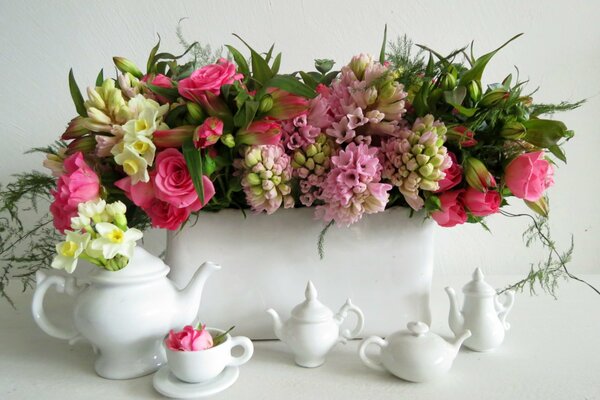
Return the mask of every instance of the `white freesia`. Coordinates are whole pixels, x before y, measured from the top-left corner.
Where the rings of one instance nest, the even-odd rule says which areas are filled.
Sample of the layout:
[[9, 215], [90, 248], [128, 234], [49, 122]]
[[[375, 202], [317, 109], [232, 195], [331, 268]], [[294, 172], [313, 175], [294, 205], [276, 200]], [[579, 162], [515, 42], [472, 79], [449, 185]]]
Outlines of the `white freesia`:
[[82, 203], [78, 204], [78, 212], [79, 216], [87, 217], [88, 218], [97, 220], [102, 217], [105, 211], [106, 204], [106, 200], [97, 200], [95, 201], [89, 201]]
[[117, 201], [106, 205], [106, 211], [110, 216], [114, 217], [118, 215], [124, 215], [126, 212], [126, 207], [124, 203], [120, 201]]
[[113, 148], [112, 152], [115, 156], [114, 159], [117, 164], [122, 166], [125, 173], [130, 176], [132, 185], [134, 185], [140, 181], [145, 182], [149, 182], [149, 175], [147, 169], [148, 163], [131, 145], [122, 143], [122, 146], [118, 145]]
[[51, 264], [52, 268], [59, 269], [63, 269], [69, 273], [72, 273], [76, 268], [78, 259], [87, 246], [90, 239], [90, 233], [84, 233], [84, 234], [66, 230], [66, 240], [56, 245], [57, 254]]
[[114, 258], [117, 254], [130, 258], [133, 256], [133, 251], [137, 241], [143, 237], [143, 233], [139, 230], [134, 228], [130, 228], [124, 231], [115, 225], [103, 222], [95, 225], [95, 228], [99, 235], [99, 237], [90, 242], [89, 249], [94, 253], [101, 253], [106, 260]]
[[76, 231], [83, 230], [87, 226], [89, 226], [91, 221], [89, 217], [88, 217], [84, 215], [80, 214], [76, 217], [72, 217], [71, 220], [71, 228]]

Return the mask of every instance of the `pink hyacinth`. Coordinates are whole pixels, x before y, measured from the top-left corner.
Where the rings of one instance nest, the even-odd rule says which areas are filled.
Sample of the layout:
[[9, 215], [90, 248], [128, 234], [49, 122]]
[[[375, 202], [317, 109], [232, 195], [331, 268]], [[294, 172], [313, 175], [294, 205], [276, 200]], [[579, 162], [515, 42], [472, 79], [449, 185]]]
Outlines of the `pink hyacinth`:
[[351, 142], [345, 150], [341, 150], [338, 155], [331, 158], [332, 168], [323, 183], [323, 190], [320, 197], [325, 204], [316, 207], [316, 216], [326, 222], [334, 220], [337, 224], [348, 226], [361, 219], [364, 213], [370, 214], [383, 211], [387, 203], [389, 196], [388, 192], [393, 187], [389, 184], [379, 183], [382, 168], [377, 157], [377, 148], [370, 148], [364, 144], [357, 145]]

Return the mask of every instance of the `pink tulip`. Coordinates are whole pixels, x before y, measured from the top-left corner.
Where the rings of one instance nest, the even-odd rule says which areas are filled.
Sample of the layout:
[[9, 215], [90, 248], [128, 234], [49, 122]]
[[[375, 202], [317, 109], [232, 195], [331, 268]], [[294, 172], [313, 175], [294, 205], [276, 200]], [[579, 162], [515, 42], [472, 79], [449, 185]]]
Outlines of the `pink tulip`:
[[498, 212], [501, 202], [501, 195], [496, 191], [481, 192], [471, 187], [468, 187], [463, 195], [462, 200], [464, 205], [473, 215], [481, 217], [487, 216]]
[[527, 153], [520, 155], [511, 161], [506, 167], [504, 180], [507, 186], [516, 197], [529, 201], [534, 202], [540, 199], [547, 188], [553, 185], [553, 170], [552, 165], [544, 158], [545, 154], [542, 150], [537, 152]]
[[280, 143], [282, 134], [282, 130], [280, 125], [273, 121], [264, 120], [262, 121], [256, 121], [252, 123], [246, 128], [238, 131], [236, 138], [236, 144], [261, 145], [275, 145]]
[[202, 326], [201, 329], [195, 329], [191, 326], [187, 324], [182, 331], [177, 332], [170, 330], [168, 337], [166, 341], [166, 346], [173, 351], [199, 351], [208, 349], [213, 346], [213, 339], [210, 333], [207, 331], [205, 326]]
[[279, 89], [271, 88], [269, 93], [273, 101], [273, 106], [266, 114], [267, 116], [277, 120], [287, 120], [298, 116], [308, 110], [309, 101], [302, 97], [288, 93], [290, 92]]
[[214, 145], [218, 141], [220, 137], [223, 133], [223, 129], [224, 125], [222, 121], [215, 117], [209, 117], [194, 131], [193, 138], [194, 144], [197, 149], [204, 148]]
[[463, 224], [467, 219], [467, 214], [461, 202], [461, 197], [465, 190], [455, 190], [453, 191], [449, 191], [442, 193], [439, 197], [441, 204], [441, 210], [435, 211], [430, 215], [441, 227], [452, 227], [456, 225]]
[[70, 222], [71, 218], [77, 215], [77, 208], [79, 204], [88, 201], [98, 199], [100, 192], [100, 181], [97, 175], [86, 163], [81, 152], [78, 152], [65, 159], [64, 164], [65, 173], [58, 179], [57, 188], [51, 191], [54, 200], [50, 207], [50, 211], [53, 215], [55, 228], [63, 234], [65, 229], [69, 229], [71, 224]]

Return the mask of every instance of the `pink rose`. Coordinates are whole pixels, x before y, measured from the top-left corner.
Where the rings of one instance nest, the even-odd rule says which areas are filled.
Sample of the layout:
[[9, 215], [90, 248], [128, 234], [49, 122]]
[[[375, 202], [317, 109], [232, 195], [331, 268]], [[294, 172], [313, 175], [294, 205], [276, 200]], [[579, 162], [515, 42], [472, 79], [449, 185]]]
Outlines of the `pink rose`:
[[457, 161], [455, 154], [451, 152], [448, 152], [448, 155], [452, 161], [451, 166], [443, 171], [445, 173], [445, 177], [439, 183], [439, 188], [436, 193], [442, 192], [450, 189], [454, 187], [459, 184], [462, 180], [462, 175], [463, 171], [461, 165]]
[[494, 191], [481, 192], [471, 187], [468, 187], [463, 195], [462, 200], [465, 207], [475, 216], [483, 217], [498, 212], [501, 202], [500, 192]]
[[[144, 75], [140, 81], [146, 82], [158, 87], [167, 88], [173, 88], [173, 84], [170, 78], [162, 74], [155, 75]], [[168, 103], [170, 101], [163, 96], [158, 95], [154, 94], [157, 100], [162, 104]]]
[[507, 186], [516, 197], [530, 201], [538, 201], [543, 195], [545, 190], [554, 184], [552, 165], [544, 158], [545, 154], [542, 150], [537, 152], [526, 153], [519, 156], [512, 160], [507, 166], [505, 170], [505, 182]]
[[195, 131], [193, 137], [194, 144], [197, 149], [201, 148], [205, 148], [214, 144], [215, 144], [223, 133], [223, 128], [224, 124], [221, 120], [215, 117], [208, 117]]
[[[197, 211], [201, 209], [203, 205], [199, 199], [182, 153], [175, 149], [169, 148], [159, 153], [156, 158], [155, 163], [155, 169], [152, 174], [152, 180], [157, 198], [178, 208], [188, 208], [192, 211]], [[214, 186], [208, 177], [203, 176], [204, 196], [204, 205], [212, 198], [215, 193]]]
[[96, 173], [85, 163], [82, 152], [77, 152], [65, 159], [64, 164], [65, 173], [58, 179], [57, 189], [51, 191], [54, 200], [50, 207], [50, 211], [53, 215], [55, 228], [63, 234], [65, 229], [69, 229], [71, 224], [69, 219], [77, 215], [77, 208], [79, 203], [97, 199], [100, 192], [100, 182]]
[[463, 194], [464, 190], [455, 190], [453, 191], [449, 191], [442, 193], [439, 197], [441, 204], [441, 210], [435, 211], [431, 214], [432, 218], [442, 227], [452, 227], [459, 224], [463, 224], [467, 219], [467, 214], [460, 200], [461, 195]]
[[160, 200], [154, 197], [150, 202], [145, 205], [143, 209], [150, 218], [153, 228], [160, 228], [170, 230], [178, 230], [183, 223], [187, 220], [190, 215], [190, 210], [187, 208], [178, 208], [169, 203]]
[[220, 58], [217, 63], [208, 65], [194, 71], [188, 78], [182, 79], [179, 83], [178, 89], [181, 96], [189, 100], [196, 101], [207, 91], [217, 95], [220, 93], [220, 89], [223, 85], [235, 83], [234, 81], [243, 79], [243, 75], [236, 72], [234, 64], [223, 58]]
[[209, 332], [207, 331], [205, 326], [203, 326], [198, 330], [187, 324], [182, 331], [177, 332], [170, 330], [168, 337], [166, 340], [166, 346], [173, 351], [197, 351], [209, 349], [213, 346], [213, 339]]

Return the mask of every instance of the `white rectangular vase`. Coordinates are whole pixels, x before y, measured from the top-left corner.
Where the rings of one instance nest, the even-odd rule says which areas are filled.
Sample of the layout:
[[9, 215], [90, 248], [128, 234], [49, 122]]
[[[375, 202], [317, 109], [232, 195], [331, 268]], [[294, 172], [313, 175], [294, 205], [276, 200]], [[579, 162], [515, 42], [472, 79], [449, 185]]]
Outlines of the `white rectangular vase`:
[[323, 260], [319, 259], [317, 248], [318, 237], [325, 224], [313, 218], [314, 209], [300, 209], [280, 210], [272, 215], [247, 213], [246, 219], [240, 210], [224, 210], [217, 213], [201, 213], [196, 224], [168, 236], [167, 262], [171, 269], [170, 276], [180, 288], [186, 285], [196, 268], [203, 262], [209, 260], [222, 265], [223, 269], [211, 276], [204, 289], [199, 319], [210, 326], [225, 328], [236, 325], [235, 333], [255, 339], [275, 339], [271, 320], [265, 309], [273, 307], [286, 319], [293, 307], [304, 299], [304, 290], [308, 280], [312, 280], [318, 291], [319, 299], [336, 313], [348, 297], [365, 313], [365, 328], [362, 335], [385, 335], [402, 328], [410, 321], [416, 320], [430, 323], [429, 295], [433, 268], [433, 222], [424, 220], [420, 214], [410, 218], [408, 210], [399, 208], [364, 217], [361, 221], [348, 228], [331, 227], [325, 236]]

